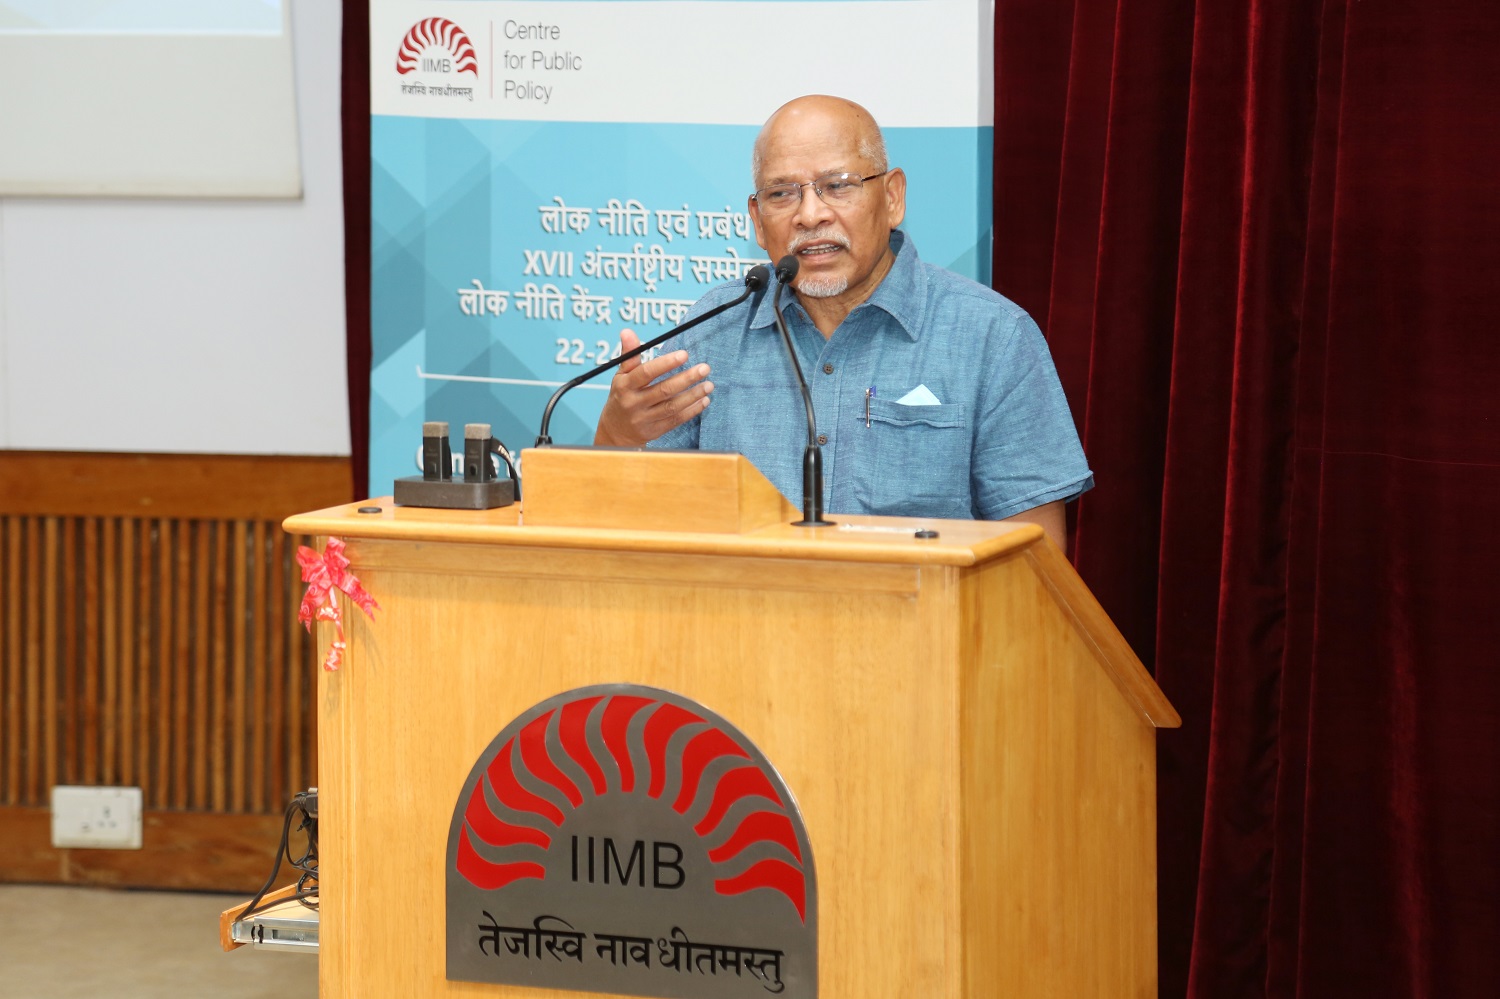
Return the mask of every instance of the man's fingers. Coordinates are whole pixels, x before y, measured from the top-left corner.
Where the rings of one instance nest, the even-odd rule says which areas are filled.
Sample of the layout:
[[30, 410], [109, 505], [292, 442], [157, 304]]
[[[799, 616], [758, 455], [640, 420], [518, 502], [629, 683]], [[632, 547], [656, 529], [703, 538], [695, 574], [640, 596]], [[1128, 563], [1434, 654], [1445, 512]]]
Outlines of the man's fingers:
[[[641, 342], [638, 336], [631, 329], [622, 329], [620, 336], [620, 353], [624, 354], [636, 348]], [[618, 370], [622, 373], [627, 373], [633, 371], [642, 364], [641, 358], [638, 356], [622, 362]]]
[[705, 380], [710, 372], [709, 365], [700, 364], [670, 377], [641, 388], [641, 393], [645, 398], [655, 403], [667, 402], [679, 395], [684, 393], [696, 386], [710, 385]]
[[[709, 406], [711, 399], [710, 391], [705, 391], [700, 398], [678, 411], [675, 415], [675, 419], [672, 425], [674, 427], [690, 420], [702, 412]], [[711, 384], [706, 384], [706, 388], [711, 391]]]
[[612, 383], [611, 393], [618, 392], [636, 399], [646, 400], [650, 404], [681, 391], [691, 385], [707, 378], [710, 372], [708, 364], [695, 365], [668, 377], [662, 377], [681, 366], [686, 357], [685, 353], [679, 352], [681, 359], [658, 358], [632, 371], [618, 375]]
[[681, 350], [656, 357], [631, 370], [632, 382], [637, 388], [643, 388], [659, 377], [687, 363], [688, 359], [687, 352]]
[[648, 410], [649, 418], [649, 433], [651, 440], [692, 419], [708, 407], [711, 397], [712, 383], [704, 382], [682, 393], [673, 396]]
[[[634, 375], [630, 382], [637, 387], [643, 387], [660, 376], [688, 362], [687, 351], [680, 350], [667, 354], [658, 356], [642, 362], [643, 354], [623, 362], [618, 369], [619, 373]], [[620, 342], [622, 355], [638, 347], [641, 341], [633, 331], [626, 329], [621, 331]]]

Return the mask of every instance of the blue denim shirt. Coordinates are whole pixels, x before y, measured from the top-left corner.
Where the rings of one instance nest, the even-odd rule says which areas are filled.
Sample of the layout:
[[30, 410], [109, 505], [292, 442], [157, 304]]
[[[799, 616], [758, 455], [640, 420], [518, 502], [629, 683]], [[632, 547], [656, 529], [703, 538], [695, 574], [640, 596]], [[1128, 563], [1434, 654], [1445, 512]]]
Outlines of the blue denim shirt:
[[[891, 235], [896, 262], [876, 290], [825, 340], [789, 291], [783, 294], [783, 309], [813, 400], [823, 452], [825, 506], [828, 512], [965, 519], [1001, 519], [1055, 500], [1075, 498], [1094, 484], [1043, 335], [1025, 311], [994, 291], [944, 269], [921, 262], [911, 241], [899, 230]], [[651, 443], [650, 447], [742, 452], [782, 493], [801, 506], [803, 457], [807, 436], [805, 409], [774, 321], [772, 290], [696, 328], [663, 349], [686, 348], [691, 363], [709, 363], [715, 388], [706, 411]], [[709, 292], [694, 308], [697, 314], [738, 295], [744, 286], [733, 282]]]

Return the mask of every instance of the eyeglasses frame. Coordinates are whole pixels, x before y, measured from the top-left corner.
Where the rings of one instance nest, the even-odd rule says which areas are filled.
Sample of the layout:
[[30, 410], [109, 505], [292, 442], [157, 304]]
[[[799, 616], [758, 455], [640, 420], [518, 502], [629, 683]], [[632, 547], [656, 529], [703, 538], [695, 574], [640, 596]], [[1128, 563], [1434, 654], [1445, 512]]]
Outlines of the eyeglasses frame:
[[[769, 185], [752, 193], [751, 197], [765, 214], [766, 208], [761, 202], [760, 197], [762, 192], [776, 188], [796, 186], [800, 195], [797, 201], [779, 214], [784, 214], [797, 210], [805, 196], [802, 192], [803, 188], [812, 187], [819, 200], [831, 208], [837, 209], [842, 205], [828, 202], [818, 184], [830, 178], [855, 176], [851, 171], [837, 171], [822, 175], [811, 181], [798, 183], [791, 182]], [[886, 169], [865, 177], [860, 177], [861, 188], [871, 180], [890, 174], [892, 168], [887, 167]]]

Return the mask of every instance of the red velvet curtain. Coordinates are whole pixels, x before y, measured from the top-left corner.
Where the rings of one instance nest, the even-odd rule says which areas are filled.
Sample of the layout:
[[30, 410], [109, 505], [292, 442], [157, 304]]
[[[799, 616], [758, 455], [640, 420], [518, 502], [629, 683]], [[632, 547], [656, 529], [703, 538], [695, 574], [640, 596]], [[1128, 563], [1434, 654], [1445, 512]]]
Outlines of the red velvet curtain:
[[369, 16], [368, 0], [342, 0], [341, 81], [341, 131], [345, 264], [346, 371], [350, 416], [354, 501], [368, 497], [369, 441], [372, 350], [371, 327], [371, 255], [372, 223], [371, 200]]
[[1340, 0], [1185, 4], [1168, 0], [998, 0], [996, 7], [996, 286], [1033, 312], [1046, 330], [1100, 485], [1077, 505], [1073, 559], [1184, 717], [1183, 729], [1159, 737], [1160, 994], [1208, 999], [1239, 997], [1478, 997], [1500, 993], [1500, 662], [1495, 650], [1495, 568], [1500, 559], [1500, 355], [1495, 280], [1500, 270], [1500, 10], [1492, 0]]

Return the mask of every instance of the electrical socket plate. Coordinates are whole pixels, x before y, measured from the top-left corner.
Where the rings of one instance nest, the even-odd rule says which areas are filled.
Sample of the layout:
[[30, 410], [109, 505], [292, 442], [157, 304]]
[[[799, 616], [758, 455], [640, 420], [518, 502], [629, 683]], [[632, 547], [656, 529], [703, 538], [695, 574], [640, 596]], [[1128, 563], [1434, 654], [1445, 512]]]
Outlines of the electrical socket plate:
[[51, 797], [52, 827], [52, 846], [60, 848], [142, 849], [142, 792], [140, 787], [107, 787], [58, 785], [53, 787]]

